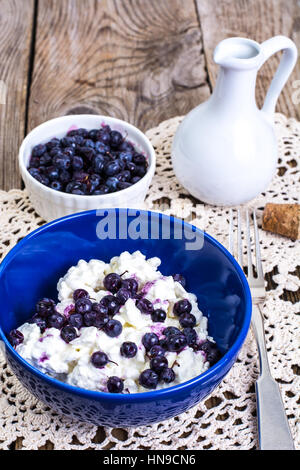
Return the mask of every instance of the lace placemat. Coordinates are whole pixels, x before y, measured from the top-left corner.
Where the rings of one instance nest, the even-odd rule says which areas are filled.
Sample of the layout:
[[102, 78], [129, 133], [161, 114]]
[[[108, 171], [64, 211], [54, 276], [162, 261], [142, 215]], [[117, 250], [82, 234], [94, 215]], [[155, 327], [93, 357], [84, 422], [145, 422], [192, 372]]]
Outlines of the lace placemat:
[[[189, 411], [173, 419], [150, 426], [124, 429], [98, 428], [93, 425], [78, 422], [59, 415], [29, 394], [17, 380], [7, 366], [4, 357], [0, 353], [0, 448], [7, 449], [18, 439], [18, 447], [25, 449], [37, 449], [47, 444], [58, 449], [257, 449], [255, 382], [258, 376], [258, 363], [255, 342], [250, 332], [236, 363], [224, 380], [208, 399]], [[266, 337], [272, 373], [279, 383], [296, 448], [300, 450], [300, 418], [299, 414], [300, 390], [299, 369], [300, 365], [299, 348], [300, 327], [299, 318], [299, 305], [283, 300], [281, 295], [287, 291], [296, 292], [300, 287], [300, 282], [295, 273], [300, 244], [260, 230], [264, 269], [266, 273], [273, 272], [272, 289], [268, 291], [264, 309]], [[167, 213], [187, 220], [210, 233], [222, 243], [227, 245], [228, 222], [228, 210], [197, 203], [178, 183], [172, 170], [170, 155], [172, 138], [181, 118], [177, 117], [162, 123], [157, 127], [147, 132], [157, 152], [157, 169], [145, 206], [150, 209], [162, 210]], [[262, 209], [266, 202], [296, 202], [300, 191], [298, 157], [300, 150], [300, 123], [277, 113], [276, 124], [279, 146], [279, 172], [268, 190], [247, 206]], [[35, 214], [25, 191], [13, 190], [9, 192], [0, 192], [0, 218], [1, 222], [0, 251], [1, 258], [23, 237], [43, 223], [42, 219]]]

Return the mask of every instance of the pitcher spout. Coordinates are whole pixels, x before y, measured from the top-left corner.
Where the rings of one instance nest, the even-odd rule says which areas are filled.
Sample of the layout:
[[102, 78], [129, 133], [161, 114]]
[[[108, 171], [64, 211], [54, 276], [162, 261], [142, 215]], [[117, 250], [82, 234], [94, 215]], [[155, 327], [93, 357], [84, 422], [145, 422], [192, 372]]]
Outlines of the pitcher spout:
[[255, 41], [245, 38], [236, 37], [232, 38], [229, 38], [222, 41], [216, 46], [214, 53], [214, 62], [222, 67], [229, 67], [235, 69], [244, 70], [248, 69], [259, 68], [262, 62], [262, 57], [260, 44]]

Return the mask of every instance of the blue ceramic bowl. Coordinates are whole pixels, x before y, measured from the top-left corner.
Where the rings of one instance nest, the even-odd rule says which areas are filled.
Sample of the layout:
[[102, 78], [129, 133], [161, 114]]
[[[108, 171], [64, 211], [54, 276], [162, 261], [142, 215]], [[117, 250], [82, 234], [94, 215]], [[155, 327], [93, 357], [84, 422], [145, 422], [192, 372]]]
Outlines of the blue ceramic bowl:
[[[155, 213], [141, 211], [135, 214], [126, 209], [104, 211], [100, 214], [93, 211], [72, 215], [52, 222], [43, 226], [26, 237], [11, 250], [0, 266], [0, 336], [5, 345], [6, 357], [12, 369], [20, 381], [32, 394], [57, 411], [79, 420], [100, 425], [117, 426], [139, 426], [161, 421], [175, 416], [191, 408], [210, 394], [228, 372], [234, 363], [248, 331], [251, 315], [251, 296], [245, 276], [237, 263], [224, 247], [211, 237], [192, 226], [174, 218]], [[223, 356], [216, 364], [204, 373], [187, 382], [166, 389], [136, 394], [113, 394], [90, 391], [73, 387], [45, 375], [21, 358], [6, 339], [6, 334], [26, 321], [32, 314], [36, 301], [44, 296], [56, 298], [56, 287], [58, 279], [81, 258], [88, 260], [95, 258], [107, 261], [126, 250], [130, 252], [141, 250], [147, 257], [158, 256], [162, 259], [161, 272], [167, 275], [179, 272], [186, 277], [189, 291], [197, 295], [200, 308], [209, 319], [209, 334], [214, 337]], [[126, 228], [130, 228], [130, 238], [123, 235]]]

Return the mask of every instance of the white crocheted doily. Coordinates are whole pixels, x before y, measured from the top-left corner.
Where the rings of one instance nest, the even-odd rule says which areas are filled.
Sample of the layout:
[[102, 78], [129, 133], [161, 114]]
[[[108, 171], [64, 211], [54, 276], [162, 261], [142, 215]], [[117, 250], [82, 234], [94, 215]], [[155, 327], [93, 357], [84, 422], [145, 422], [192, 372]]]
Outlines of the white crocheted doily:
[[[208, 399], [189, 411], [171, 420], [150, 426], [124, 429], [98, 428], [93, 425], [80, 423], [59, 415], [33, 397], [27, 392], [10, 371], [1, 354], [0, 358], [0, 449], [12, 448], [18, 438], [18, 447], [25, 449], [36, 449], [50, 443], [57, 449], [257, 449], [255, 382], [258, 376], [258, 363], [255, 342], [250, 332], [237, 361], [228, 375]], [[266, 337], [272, 373], [279, 383], [296, 448], [300, 449], [299, 392], [300, 388], [299, 369], [300, 364], [299, 351], [299, 304], [282, 300], [282, 294], [287, 291], [296, 292], [300, 287], [299, 278], [294, 274], [299, 262], [299, 243], [260, 230], [264, 271], [274, 273], [264, 308]], [[157, 170], [146, 203], [146, 208], [159, 210], [184, 219], [205, 230], [227, 246], [228, 210], [199, 203], [188, 194], [178, 183], [172, 170], [170, 155], [172, 138], [181, 118], [177, 117], [164, 122], [147, 133], [157, 152]], [[275, 177], [268, 191], [247, 206], [262, 209], [267, 201], [296, 203], [299, 193], [298, 156], [300, 152], [300, 123], [277, 113], [276, 120], [279, 148], [279, 175]], [[45, 222], [35, 214], [25, 191], [13, 190], [9, 192], [0, 192], [0, 213], [1, 220], [0, 253], [1, 259], [21, 238]]]

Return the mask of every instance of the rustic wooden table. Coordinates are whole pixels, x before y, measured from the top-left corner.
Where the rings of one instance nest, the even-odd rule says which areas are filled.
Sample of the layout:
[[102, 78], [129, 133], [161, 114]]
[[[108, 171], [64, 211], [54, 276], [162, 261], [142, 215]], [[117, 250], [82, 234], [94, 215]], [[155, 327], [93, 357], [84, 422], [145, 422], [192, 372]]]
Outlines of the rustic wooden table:
[[[86, 0], [0, 0], [0, 189], [20, 188], [22, 184], [17, 165], [18, 148], [25, 134], [43, 121], [65, 114], [85, 113], [106, 114], [124, 119], [146, 130], [173, 116], [182, 115], [209, 96], [215, 83], [217, 70], [211, 58], [215, 45], [225, 37], [236, 36], [250, 37], [260, 42], [280, 33], [289, 36], [300, 46], [300, 4], [298, 0]], [[300, 119], [300, 107], [292, 98], [300, 79], [300, 67], [299, 62], [279, 99], [277, 110], [287, 115]], [[279, 57], [273, 57], [261, 68], [257, 85], [257, 101], [260, 106], [279, 62]], [[300, 291], [294, 293], [285, 291], [284, 298], [296, 303], [300, 298]], [[22, 448], [22, 442], [17, 439], [11, 448]], [[272, 278], [270, 273], [267, 277], [269, 288], [272, 288]], [[52, 448], [50, 443], [44, 448]]]

